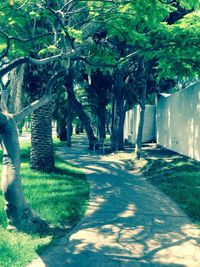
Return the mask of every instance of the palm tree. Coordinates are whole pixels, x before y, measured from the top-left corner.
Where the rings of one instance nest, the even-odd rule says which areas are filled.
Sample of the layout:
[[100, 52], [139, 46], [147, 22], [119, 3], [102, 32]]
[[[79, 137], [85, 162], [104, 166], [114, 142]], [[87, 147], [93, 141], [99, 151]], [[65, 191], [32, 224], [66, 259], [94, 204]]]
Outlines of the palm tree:
[[[54, 167], [54, 156], [52, 134], [52, 111], [53, 113], [52, 101], [32, 113], [31, 118], [31, 144], [30, 161], [30, 165], [32, 169], [45, 172], [49, 172], [53, 171]], [[31, 102], [36, 100], [42, 96], [45, 90], [48, 80], [51, 76], [52, 72], [50, 66], [35, 66], [27, 65], [25, 72], [25, 82], [28, 92], [29, 90]]]

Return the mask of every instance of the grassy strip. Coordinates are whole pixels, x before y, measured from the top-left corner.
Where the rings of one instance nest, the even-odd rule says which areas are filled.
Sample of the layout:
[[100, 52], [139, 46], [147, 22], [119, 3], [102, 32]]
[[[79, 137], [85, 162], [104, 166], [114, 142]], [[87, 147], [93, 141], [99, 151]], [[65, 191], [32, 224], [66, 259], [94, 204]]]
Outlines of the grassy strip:
[[181, 208], [200, 226], [200, 164], [199, 162], [171, 151], [164, 149], [152, 149], [145, 148], [145, 157], [147, 161], [146, 165], [142, 169], [143, 174], [151, 183], [155, 185], [166, 194], [171, 197], [174, 201], [178, 203]]
[[89, 185], [83, 173], [78, 169], [57, 158], [56, 159], [56, 169], [54, 173], [46, 174], [31, 171], [29, 167], [29, 153], [30, 147], [27, 143], [21, 145], [22, 149], [21, 152], [22, 164], [21, 173], [23, 181], [25, 195], [32, 208], [42, 217], [46, 219], [49, 223], [53, 225], [53, 229], [43, 236], [35, 235], [29, 235], [21, 233], [10, 233], [5, 230], [6, 224], [6, 220], [3, 208], [3, 199], [1, 194], [0, 197], [0, 267], [24, 267], [31, 260], [39, 255], [46, 247], [51, 245], [62, 235], [68, 231], [66, 226], [76, 224], [84, 214], [89, 198]]

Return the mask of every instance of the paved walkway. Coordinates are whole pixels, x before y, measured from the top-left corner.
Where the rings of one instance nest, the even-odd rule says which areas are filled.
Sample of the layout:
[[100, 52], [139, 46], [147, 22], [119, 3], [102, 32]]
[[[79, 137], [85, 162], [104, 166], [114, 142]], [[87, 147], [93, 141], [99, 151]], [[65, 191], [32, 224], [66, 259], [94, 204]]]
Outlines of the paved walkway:
[[124, 163], [119, 160], [114, 161], [110, 160], [112, 157], [92, 155], [86, 150], [87, 142], [80, 143], [76, 147], [70, 148], [61, 148], [57, 155], [82, 168], [86, 174], [91, 186], [90, 199], [90, 203], [85, 217], [69, 236], [64, 237], [56, 247], [48, 251], [28, 266], [31, 267], [62, 267], [66, 266], [75, 267], [154, 267], [160, 266], [165, 267], [200, 267], [200, 232], [169, 198], [164, 195], [151, 185], [143, 178], [125, 170]]

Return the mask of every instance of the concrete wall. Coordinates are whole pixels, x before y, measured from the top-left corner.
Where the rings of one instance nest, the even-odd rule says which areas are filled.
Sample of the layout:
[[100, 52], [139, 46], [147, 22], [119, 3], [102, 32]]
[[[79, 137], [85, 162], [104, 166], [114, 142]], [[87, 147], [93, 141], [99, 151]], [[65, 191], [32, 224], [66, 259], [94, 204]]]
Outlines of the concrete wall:
[[198, 83], [170, 96], [164, 96], [160, 95], [158, 100], [157, 111], [157, 143], [169, 149], [179, 153], [193, 158], [200, 161], [200, 82]]
[[[124, 127], [124, 138], [129, 142], [133, 144], [135, 143], [137, 135], [137, 130], [139, 122], [139, 108], [140, 107], [136, 106], [131, 110], [129, 110], [126, 114], [125, 122]], [[149, 142], [156, 139], [155, 132], [155, 106], [151, 105], [146, 105], [144, 122], [143, 135], [142, 142]]]

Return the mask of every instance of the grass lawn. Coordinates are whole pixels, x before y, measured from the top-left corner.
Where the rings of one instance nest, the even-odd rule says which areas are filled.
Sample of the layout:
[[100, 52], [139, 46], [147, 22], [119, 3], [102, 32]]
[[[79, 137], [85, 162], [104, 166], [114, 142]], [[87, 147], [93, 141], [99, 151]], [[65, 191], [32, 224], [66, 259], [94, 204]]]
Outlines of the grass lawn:
[[146, 165], [142, 169], [144, 175], [151, 183], [155, 185], [166, 194], [171, 197], [174, 201], [178, 203], [181, 208], [192, 218], [192, 220], [200, 226], [200, 162], [194, 160], [168, 150], [162, 149], [153, 149], [145, 148], [145, 157], [147, 161]]
[[[57, 158], [56, 159], [56, 169], [54, 173], [48, 174], [44, 174], [30, 170], [29, 165], [29, 151], [30, 147], [28, 143], [20, 145], [22, 146], [21, 155], [22, 163], [21, 174], [23, 181], [25, 195], [32, 208], [43, 218], [53, 225], [53, 229], [43, 236], [35, 235], [37, 234], [30, 235], [6, 231], [6, 220], [4, 212], [2, 196], [0, 192], [0, 267], [24, 267], [31, 260], [36, 257], [47, 247], [53, 244], [61, 236], [68, 231], [67, 225], [73, 225], [77, 223], [85, 213], [89, 197], [89, 185], [83, 173], [78, 169]], [[58, 141], [55, 146], [59, 146]]]

